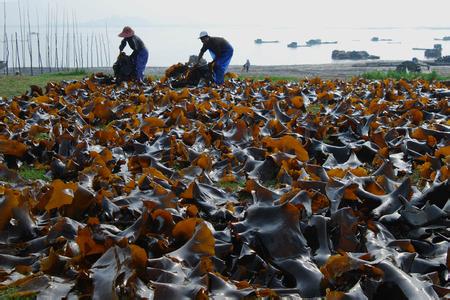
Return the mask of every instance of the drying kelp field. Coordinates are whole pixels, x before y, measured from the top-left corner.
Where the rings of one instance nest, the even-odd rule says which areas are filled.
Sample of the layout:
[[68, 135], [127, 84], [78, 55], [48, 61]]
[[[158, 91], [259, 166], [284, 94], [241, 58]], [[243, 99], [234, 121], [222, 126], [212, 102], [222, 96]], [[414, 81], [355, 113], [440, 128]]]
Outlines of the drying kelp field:
[[355, 79], [348, 81], [324, 81], [319, 78], [304, 79], [294, 82], [230, 79], [221, 87], [172, 88], [170, 77], [142, 85], [132, 83], [116, 85], [109, 77], [97, 74], [78, 81], [48, 83], [45, 88], [31, 87], [28, 94], [0, 100], [0, 295], [10, 297], [36, 298], [127, 299], [242, 299], [289, 297], [294, 298], [326, 297], [330, 299], [434, 299], [449, 296], [449, 169], [450, 155], [449, 86], [442, 82]]

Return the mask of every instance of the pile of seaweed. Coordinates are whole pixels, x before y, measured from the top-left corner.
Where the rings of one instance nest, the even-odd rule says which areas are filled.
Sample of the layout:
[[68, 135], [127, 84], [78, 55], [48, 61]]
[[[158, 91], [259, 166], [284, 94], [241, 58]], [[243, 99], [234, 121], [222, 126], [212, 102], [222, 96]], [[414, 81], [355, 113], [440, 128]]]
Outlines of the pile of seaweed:
[[[117, 85], [92, 77], [81, 81], [49, 83], [43, 91], [34, 86], [26, 95], [0, 101], [0, 289], [16, 296], [101, 298], [116, 299], [121, 297], [167, 299], [243, 298], [288, 296], [369, 299], [433, 299], [449, 295], [449, 194], [450, 131], [448, 87], [439, 82], [382, 80], [323, 81], [317, 78], [288, 82], [229, 80], [220, 88], [205, 87], [175, 90], [166, 82], [153, 81], [146, 85], [125, 84]], [[44, 172], [43, 179], [30, 180], [21, 171], [26, 168]]]

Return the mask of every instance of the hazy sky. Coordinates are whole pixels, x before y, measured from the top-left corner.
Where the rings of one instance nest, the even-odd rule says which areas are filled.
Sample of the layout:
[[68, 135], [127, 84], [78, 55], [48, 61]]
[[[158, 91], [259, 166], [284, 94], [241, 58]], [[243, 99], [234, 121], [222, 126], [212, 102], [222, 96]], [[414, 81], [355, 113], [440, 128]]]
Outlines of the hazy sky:
[[[450, 0], [377, 0], [373, 1], [357, 0], [311, 0], [307, 1], [299, 0], [228, 0], [224, 1], [202, 0], [91, 0], [19, 0], [23, 5], [30, 4], [30, 14], [35, 15], [37, 11], [44, 18], [46, 14], [49, 2], [52, 9], [58, 8], [59, 14], [64, 10], [71, 12], [74, 10], [80, 22], [89, 22], [99, 20], [108, 19], [112, 22], [118, 19], [131, 25], [141, 24], [146, 21], [151, 25], [203, 25], [207, 26], [222, 25], [260, 25], [272, 27], [295, 26], [311, 27], [312, 31], [314, 26], [330, 27], [415, 27], [420, 26], [443, 27], [450, 27], [450, 19], [448, 15], [450, 8]], [[7, 19], [10, 25], [17, 17], [17, 0], [6, 0], [7, 6]], [[3, 5], [1, 6], [2, 13], [0, 19], [3, 19]]]

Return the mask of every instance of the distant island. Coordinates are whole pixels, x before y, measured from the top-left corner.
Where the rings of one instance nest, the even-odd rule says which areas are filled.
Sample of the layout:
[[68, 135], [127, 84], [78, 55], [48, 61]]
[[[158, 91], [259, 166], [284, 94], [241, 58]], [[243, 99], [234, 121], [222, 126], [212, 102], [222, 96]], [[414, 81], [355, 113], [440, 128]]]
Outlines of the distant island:
[[263, 40], [260, 38], [256, 39], [254, 42], [257, 44], [272, 43], [279, 43], [279, 41], [277, 40], [271, 40], [269, 41]]
[[412, 50], [426, 51], [424, 53], [424, 54], [426, 58], [436, 58], [434, 59], [441, 58], [442, 56], [442, 45], [440, 44], [435, 44], [432, 49], [428, 48], [412, 48]]

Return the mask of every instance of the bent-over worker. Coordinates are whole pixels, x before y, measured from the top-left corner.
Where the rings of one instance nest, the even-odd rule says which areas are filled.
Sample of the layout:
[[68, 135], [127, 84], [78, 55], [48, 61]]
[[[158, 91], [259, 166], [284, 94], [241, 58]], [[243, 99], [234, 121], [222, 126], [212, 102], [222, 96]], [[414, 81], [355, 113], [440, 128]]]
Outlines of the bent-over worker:
[[118, 36], [123, 38], [119, 47], [119, 50], [122, 52], [125, 47], [127, 43], [133, 51], [131, 55], [135, 63], [136, 67], [136, 79], [141, 82], [143, 81], [145, 68], [148, 60], [149, 54], [147, 49], [143, 41], [137, 36], [132, 28], [128, 26], [125, 26], [122, 31]]
[[212, 64], [213, 68], [213, 79], [216, 84], [223, 84], [224, 80], [224, 76], [233, 55], [233, 48], [228, 41], [221, 37], [210, 37], [206, 31], [202, 31], [199, 36], [199, 38], [203, 44], [203, 46], [200, 51], [197, 62], [199, 62], [206, 51], [208, 49], [213, 60], [210, 64]]

